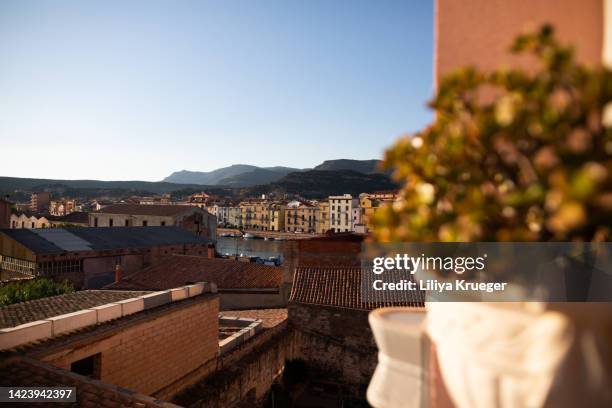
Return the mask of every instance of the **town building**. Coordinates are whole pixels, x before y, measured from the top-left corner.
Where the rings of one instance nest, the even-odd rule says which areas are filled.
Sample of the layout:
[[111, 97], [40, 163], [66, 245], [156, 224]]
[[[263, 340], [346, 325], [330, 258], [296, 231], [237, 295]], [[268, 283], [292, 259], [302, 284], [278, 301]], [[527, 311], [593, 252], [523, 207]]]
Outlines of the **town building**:
[[10, 219], [10, 229], [28, 229], [47, 228], [51, 226], [50, 217], [49, 215], [43, 215], [35, 213], [27, 212], [16, 212], [11, 214]]
[[371, 301], [363, 298], [362, 274], [368, 272], [359, 267], [341, 266], [313, 267], [296, 267], [288, 309], [289, 321], [295, 332], [296, 355], [306, 361], [308, 365], [319, 377], [332, 378], [352, 392], [365, 398], [365, 390], [375, 369], [378, 359], [377, 348], [368, 321], [368, 313], [375, 308], [391, 306], [411, 307], [420, 310], [424, 309], [424, 293], [416, 291], [401, 291], [393, 302]]
[[233, 206], [228, 208], [228, 225], [229, 227], [238, 228], [242, 228], [243, 224], [242, 223], [242, 216], [241, 207], [239, 206], [235, 207]]
[[58, 216], [64, 216], [76, 211], [77, 211], [77, 204], [76, 200], [64, 199], [60, 200], [50, 200], [49, 212], [51, 215]]
[[82, 212], [73, 212], [64, 216], [57, 216], [46, 214], [37, 214], [29, 212], [13, 212], [10, 216], [10, 220], [9, 227], [12, 229], [30, 229], [45, 228], [68, 227], [80, 226], [85, 227], [89, 225], [89, 220], [88, 213]]
[[0, 230], [0, 273], [12, 275], [18, 273], [32, 277], [47, 277], [57, 281], [69, 280], [76, 288], [98, 288], [114, 282], [117, 269], [126, 274], [136, 272], [159, 261], [162, 257], [172, 254], [199, 255], [214, 257], [213, 241], [178, 227], [139, 227], [107, 228], [75, 227], [71, 228], [11, 229]]
[[8, 199], [0, 198], [0, 229], [10, 228], [11, 224], [11, 220], [12, 208], [13, 205]]
[[276, 231], [280, 232], [285, 231], [286, 213], [286, 206], [282, 203], [272, 203], [269, 207], [269, 231]]
[[197, 234], [212, 240], [216, 240], [216, 231], [217, 225], [216, 218], [207, 211], [195, 206], [171, 205], [151, 205], [129, 204], [114, 204], [105, 207], [98, 211], [89, 214], [89, 225], [92, 227], [110, 227], [163, 226], [178, 226], [189, 230]]
[[385, 205], [392, 205], [392, 203], [398, 199], [397, 191], [383, 191], [385, 192], [363, 193], [359, 195], [359, 222], [355, 225], [354, 230], [355, 232], [366, 233], [372, 230], [374, 226], [373, 223], [374, 215], [379, 208]]
[[203, 281], [215, 283], [220, 295], [220, 310], [262, 308], [273, 308], [286, 307], [289, 293], [282, 290], [283, 267], [264, 265], [252, 262], [242, 262], [235, 260], [198, 256], [172, 255], [157, 263], [132, 274], [106, 287], [115, 290], [165, 290], [197, 281]]
[[[76, 406], [170, 407], [175, 405], [164, 402], [206, 376], [216, 371], [220, 352], [218, 306], [218, 297], [213, 286], [202, 282], [162, 292], [104, 291], [82, 291], [5, 306], [0, 311], [0, 348], [3, 352], [3, 360], [0, 366], [0, 381], [13, 386], [75, 386]], [[19, 346], [19, 352], [10, 351]]]
[[315, 233], [320, 234], [326, 234], [331, 229], [330, 218], [330, 207], [328, 199], [323, 201], [319, 201], [316, 205], [315, 218]]
[[287, 309], [252, 309], [219, 313], [219, 298], [215, 285], [207, 282], [196, 282], [191, 284], [157, 292], [144, 291], [96, 290], [82, 291], [10, 305], [0, 309], [0, 383], [18, 387], [74, 387], [75, 398], [70, 406], [92, 407], [175, 408], [179, 406], [259, 406], [281, 374], [286, 360], [292, 360], [291, 333], [287, 320]]
[[243, 201], [239, 204], [241, 210], [242, 228], [249, 230], [254, 230], [267, 231], [269, 227], [269, 218], [270, 216], [268, 210], [269, 204], [267, 199], [252, 199], [251, 200]]
[[345, 195], [329, 196], [330, 216], [330, 229], [334, 232], [349, 232], [353, 231], [353, 208], [358, 207], [358, 200], [353, 198], [350, 194], [343, 194]]
[[288, 203], [285, 212], [285, 232], [293, 232], [314, 233], [316, 230], [316, 220], [317, 206], [305, 201], [300, 201], [296, 200]]
[[34, 192], [31, 194], [30, 211], [34, 213], [44, 213], [49, 211], [50, 204], [51, 200], [51, 192]]

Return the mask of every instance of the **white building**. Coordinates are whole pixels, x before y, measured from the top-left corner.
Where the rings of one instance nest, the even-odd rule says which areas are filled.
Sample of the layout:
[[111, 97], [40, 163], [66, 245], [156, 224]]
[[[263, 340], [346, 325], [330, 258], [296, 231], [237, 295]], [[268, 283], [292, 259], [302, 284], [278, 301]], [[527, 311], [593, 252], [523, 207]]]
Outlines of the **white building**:
[[29, 215], [25, 213], [16, 214], [12, 213], [10, 219], [10, 228], [15, 229], [28, 229], [47, 228], [51, 226], [50, 221], [44, 216]]
[[345, 195], [333, 196], [329, 196], [330, 218], [330, 227], [333, 232], [349, 232], [353, 231], [354, 224], [353, 221], [353, 209], [358, 208], [359, 210], [358, 199], [354, 198], [349, 194], [343, 194]]

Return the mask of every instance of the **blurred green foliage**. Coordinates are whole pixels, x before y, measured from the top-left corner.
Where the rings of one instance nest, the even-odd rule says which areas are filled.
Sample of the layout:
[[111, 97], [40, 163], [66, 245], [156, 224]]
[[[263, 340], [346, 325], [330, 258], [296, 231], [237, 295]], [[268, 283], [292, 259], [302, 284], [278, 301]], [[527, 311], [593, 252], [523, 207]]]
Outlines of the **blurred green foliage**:
[[588, 67], [575, 62], [573, 50], [558, 43], [550, 26], [544, 26], [536, 33], [518, 36], [511, 51], [534, 59], [534, 69], [528, 71], [517, 69], [501, 70], [485, 73], [472, 68], [462, 69], [444, 78], [439, 85], [439, 91], [430, 105], [436, 112], [435, 122], [418, 134], [401, 138], [386, 152], [385, 167], [394, 171], [394, 178], [401, 183], [400, 200], [378, 212], [375, 218], [375, 238], [380, 241], [599, 241], [609, 240], [612, 223], [612, 109], [612, 71], [603, 67]]
[[4, 306], [16, 303], [68, 293], [74, 292], [72, 284], [66, 281], [61, 283], [58, 283], [48, 279], [40, 278], [16, 281], [0, 286], [0, 306]]

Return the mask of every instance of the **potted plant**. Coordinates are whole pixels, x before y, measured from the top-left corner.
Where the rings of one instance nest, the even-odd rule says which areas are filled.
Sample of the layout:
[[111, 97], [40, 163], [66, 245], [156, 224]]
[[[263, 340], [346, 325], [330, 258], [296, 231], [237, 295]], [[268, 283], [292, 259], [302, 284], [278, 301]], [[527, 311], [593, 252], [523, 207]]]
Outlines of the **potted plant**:
[[[530, 54], [537, 66], [533, 71], [510, 69], [484, 73], [472, 68], [465, 68], [443, 79], [431, 106], [436, 112], [435, 121], [420, 133], [402, 138], [386, 152], [385, 164], [402, 185], [397, 202], [375, 213], [375, 238], [381, 242], [560, 241], [598, 242], [611, 240], [612, 218], [612, 72], [604, 67], [586, 67], [576, 62], [572, 50], [557, 43], [551, 27], [545, 26], [536, 33], [519, 36], [512, 47], [513, 52]], [[427, 305], [426, 330], [435, 346], [442, 376], [454, 404], [459, 407], [574, 406], [578, 404], [593, 406], [612, 401], [610, 387], [612, 370], [611, 347], [612, 308], [605, 304], [488, 303], [432, 303]], [[590, 273], [576, 274], [569, 270], [564, 278], [572, 290], [567, 299], [582, 301], [592, 284]]]

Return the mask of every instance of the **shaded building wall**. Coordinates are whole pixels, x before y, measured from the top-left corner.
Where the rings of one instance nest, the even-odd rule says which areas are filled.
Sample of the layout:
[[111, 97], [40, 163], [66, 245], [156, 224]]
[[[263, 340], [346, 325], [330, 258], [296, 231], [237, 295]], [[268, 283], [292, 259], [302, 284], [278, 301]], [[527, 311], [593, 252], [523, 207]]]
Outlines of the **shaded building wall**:
[[371, 330], [368, 323], [368, 312], [364, 311], [311, 305], [289, 304], [289, 322], [295, 333], [293, 341], [297, 358], [302, 358], [316, 371], [325, 373], [326, 377], [331, 378], [365, 394], [365, 390], [377, 364], [377, 350]]
[[175, 217], [144, 215], [107, 214], [103, 213], [93, 213], [89, 215], [89, 226], [94, 227], [97, 219], [97, 227], [109, 227], [112, 219], [112, 227], [139, 226], [144, 226], [144, 221], [149, 226], [174, 226], [177, 225]]
[[260, 292], [256, 292], [256, 290], [246, 291], [242, 291], [220, 290], [220, 306], [221, 310], [232, 310], [270, 308], [277, 308], [286, 307], [287, 300], [281, 291], [271, 292], [272, 291]]
[[241, 406], [258, 406], [258, 404], [270, 389], [274, 381], [280, 376], [286, 360], [294, 359], [293, 339], [293, 331], [288, 328], [288, 323], [284, 322], [276, 327], [263, 332], [236, 349], [218, 358], [217, 371], [193, 386], [176, 395], [172, 402], [184, 406], [194, 406], [214, 408], [219, 408]]
[[437, 84], [440, 77], [457, 68], [468, 65], [487, 70], [503, 67], [521, 67], [526, 69], [533, 68], [533, 59], [527, 56], [512, 55], [508, 51], [515, 37], [520, 33], [536, 29], [546, 22], [553, 25], [562, 43], [575, 45], [577, 58], [584, 63], [597, 64], [601, 63], [604, 40], [604, 0], [558, 0], [554, 1], [544, 0], [523, 1], [519, 0], [437, 0], [435, 14], [435, 65], [434, 80]]
[[92, 356], [96, 357], [95, 377], [105, 382], [148, 395], [164, 395], [165, 399], [182, 389], [173, 387], [176, 382], [182, 383], [181, 379], [203, 366], [214, 368], [209, 362], [216, 360], [219, 348], [218, 343], [218, 298], [214, 296], [203, 296], [187, 301], [179, 307], [170, 307], [162, 313], [156, 313], [144, 317], [135, 324], [129, 324], [119, 321], [112, 327], [112, 331], [92, 340], [73, 341], [64, 347], [54, 349], [39, 359], [53, 365], [70, 371], [72, 363]]
[[11, 209], [12, 205], [11, 203], [2, 199], [0, 199], [0, 229], [10, 228]]

